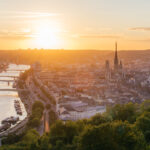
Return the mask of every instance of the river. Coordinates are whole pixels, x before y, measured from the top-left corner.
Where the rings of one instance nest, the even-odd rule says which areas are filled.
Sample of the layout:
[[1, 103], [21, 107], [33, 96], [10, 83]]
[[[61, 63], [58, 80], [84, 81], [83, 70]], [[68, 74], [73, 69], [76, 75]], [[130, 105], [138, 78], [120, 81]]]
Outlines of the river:
[[[13, 116], [16, 117], [18, 116], [21, 122], [27, 115], [27, 113], [24, 106], [19, 97], [17, 91], [9, 91], [5, 90], [7, 91], [0, 91], [0, 124], [1, 126], [1, 121], [6, 118], [9, 117]], [[0, 73], [0, 89], [13, 89], [14, 78], [10, 76], [16, 76], [17, 78], [20, 74], [22, 72], [30, 68], [30, 66], [26, 65], [22, 65], [10, 64], [7, 69], [7, 70]], [[22, 116], [18, 115], [16, 112], [14, 105], [14, 100], [19, 100], [21, 105], [22, 111]], [[1, 80], [6, 80], [11, 82], [9, 82], [3, 81]]]

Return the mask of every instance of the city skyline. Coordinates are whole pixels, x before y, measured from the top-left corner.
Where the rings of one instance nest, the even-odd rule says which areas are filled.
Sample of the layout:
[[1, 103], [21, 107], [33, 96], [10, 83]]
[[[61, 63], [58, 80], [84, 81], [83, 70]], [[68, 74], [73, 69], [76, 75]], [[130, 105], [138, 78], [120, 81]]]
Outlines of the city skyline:
[[114, 42], [118, 40], [119, 46], [119, 50], [131, 50], [150, 49], [150, 38], [149, 34], [150, 28], [150, 21], [146, 18], [149, 18], [150, 12], [149, 8], [150, 2], [146, 1], [138, 0], [125, 0], [127, 1], [114, 0], [110, 1], [106, 0], [84, 0], [80, 1], [66, 0], [57, 0], [53, 1], [45, 0], [32, 0], [32, 2], [28, 0], [27, 1], [21, 0], [1, 0], [0, 5], [0, 49], [20, 49], [34, 48], [41, 49], [39, 48], [52, 49], [85, 49], [108, 50], [112, 50]]

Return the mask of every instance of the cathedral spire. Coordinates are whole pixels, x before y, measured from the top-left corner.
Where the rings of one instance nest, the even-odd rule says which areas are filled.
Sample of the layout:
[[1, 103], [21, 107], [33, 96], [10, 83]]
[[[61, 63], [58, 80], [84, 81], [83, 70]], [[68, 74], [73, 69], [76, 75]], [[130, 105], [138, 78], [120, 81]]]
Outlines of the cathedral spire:
[[117, 48], [118, 46], [116, 41], [115, 44], [115, 49], [117, 53]]
[[114, 64], [114, 68], [117, 72], [118, 68], [118, 64], [119, 66], [118, 62], [119, 64], [118, 57], [117, 45], [117, 41], [115, 44], [115, 53]]

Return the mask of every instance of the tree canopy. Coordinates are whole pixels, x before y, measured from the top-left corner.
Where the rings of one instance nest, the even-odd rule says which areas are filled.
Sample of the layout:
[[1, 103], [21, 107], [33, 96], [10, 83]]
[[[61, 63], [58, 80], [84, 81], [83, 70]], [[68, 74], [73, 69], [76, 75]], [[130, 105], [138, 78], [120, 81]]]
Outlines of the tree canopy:
[[[68, 121], [64, 122], [59, 120], [56, 121], [56, 118], [51, 120], [50, 127], [50, 132], [45, 134], [41, 136], [34, 130], [32, 128], [26, 131], [22, 137], [23, 138], [16, 138], [19, 140], [8, 140], [8, 143], [0, 148], [0, 150], [60, 150], [150, 150], [150, 106], [149, 108], [150, 101], [146, 101], [140, 105], [131, 103], [123, 105], [116, 105], [107, 109], [106, 113], [102, 114], [97, 114], [89, 119], [85, 119], [76, 121]], [[36, 125], [36, 114], [40, 115], [39, 110], [44, 108], [40, 102], [36, 102], [33, 107], [33, 116], [32, 120]], [[54, 112], [49, 113], [53, 114]]]

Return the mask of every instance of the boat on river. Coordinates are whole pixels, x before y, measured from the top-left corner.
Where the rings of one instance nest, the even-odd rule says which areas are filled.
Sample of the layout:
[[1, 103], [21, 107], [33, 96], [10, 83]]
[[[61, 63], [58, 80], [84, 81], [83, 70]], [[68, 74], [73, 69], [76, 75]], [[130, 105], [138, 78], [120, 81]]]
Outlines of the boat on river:
[[19, 121], [19, 117], [14, 117], [12, 116], [7, 118], [3, 120], [2, 120], [1, 124], [7, 124], [7, 123], [11, 124], [15, 124]]
[[0, 132], [1, 132], [5, 131], [11, 127], [11, 125], [12, 125], [16, 124], [19, 120], [19, 117], [15, 117], [11, 116], [12, 117], [9, 117], [1, 121], [2, 126], [1, 124], [0, 128]]
[[11, 124], [10, 123], [6, 123], [1, 126], [0, 127], [0, 132], [1, 132], [5, 131], [11, 127]]
[[14, 106], [18, 115], [22, 115], [22, 112], [20, 102], [17, 100], [14, 101]]

